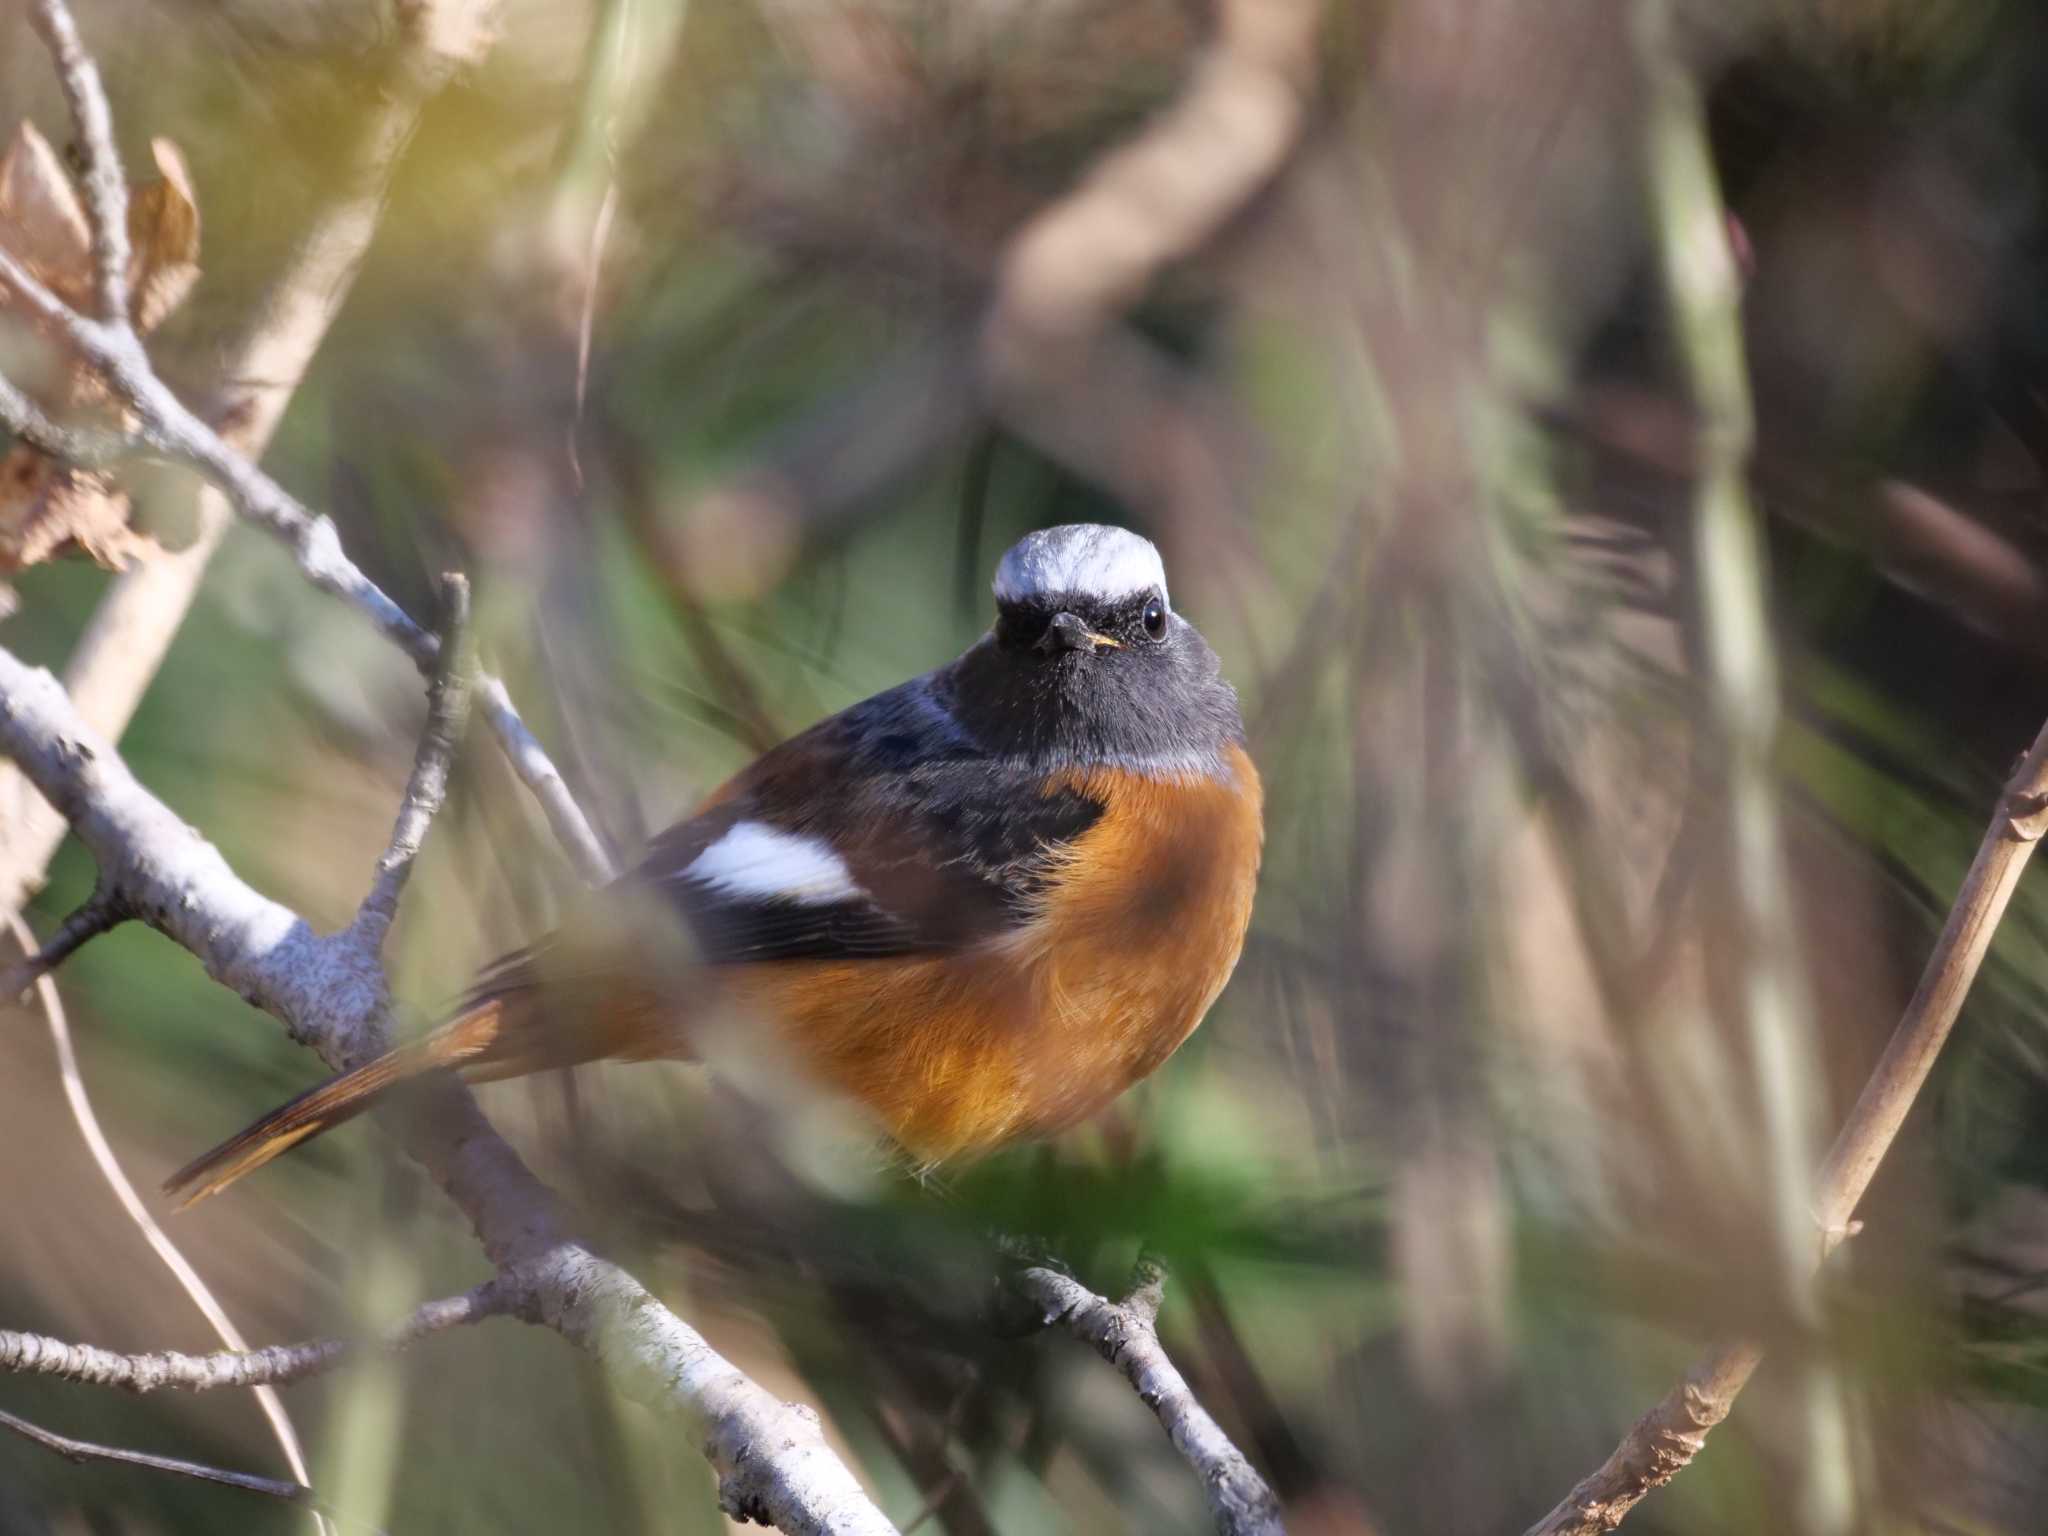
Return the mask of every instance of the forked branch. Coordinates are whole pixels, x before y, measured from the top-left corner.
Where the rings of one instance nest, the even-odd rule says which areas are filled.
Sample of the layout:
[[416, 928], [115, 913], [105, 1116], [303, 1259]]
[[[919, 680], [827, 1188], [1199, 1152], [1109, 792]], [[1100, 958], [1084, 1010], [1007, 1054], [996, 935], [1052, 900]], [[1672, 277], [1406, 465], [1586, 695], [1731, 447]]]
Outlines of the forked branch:
[[1158, 1336], [1157, 1320], [1167, 1274], [1161, 1264], [1142, 1258], [1134, 1272], [1131, 1292], [1119, 1303], [1094, 1293], [1069, 1276], [1040, 1266], [1026, 1269], [1012, 1279], [1013, 1287], [1042, 1309], [1045, 1326], [1058, 1325], [1092, 1347], [1124, 1376], [1146, 1406], [1156, 1415], [1174, 1447], [1201, 1479], [1219, 1536], [1285, 1536], [1277, 1498], [1200, 1402], [1164, 1350]]
[[[95, 319], [71, 309], [4, 246], [0, 246], [0, 281], [17, 301], [55, 330], [137, 421], [131, 433], [78, 435], [51, 422], [16, 386], [0, 387], [0, 424], [33, 442], [80, 450], [103, 462], [146, 456], [187, 467], [220, 491], [237, 513], [283, 543], [310, 584], [352, 605], [428, 674], [434, 669], [440, 643], [348, 558], [331, 519], [306, 507], [190, 409], [160, 380], [125, 310], [127, 187], [111, 132], [111, 115], [97, 71], [80, 43], [65, 0], [34, 0], [33, 20], [53, 53], [86, 154], [85, 177], [101, 314]], [[609, 871], [609, 860], [563, 781], [504, 693], [485, 678], [486, 715], [514, 767], [538, 799], [581, 872]], [[109, 280], [113, 252], [119, 255], [121, 274]]]

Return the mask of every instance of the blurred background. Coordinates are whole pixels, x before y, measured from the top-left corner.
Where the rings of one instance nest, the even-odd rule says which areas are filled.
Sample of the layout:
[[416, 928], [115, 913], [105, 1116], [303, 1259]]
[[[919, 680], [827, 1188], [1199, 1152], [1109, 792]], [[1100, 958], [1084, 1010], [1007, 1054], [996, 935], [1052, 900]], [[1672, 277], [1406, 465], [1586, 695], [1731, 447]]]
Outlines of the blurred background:
[[[892, 1519], [954, 1534], [1206, 1530], [1201, 1491], [1126, 1385], [1074, 1340], [1003, 1325], [987, 1235], [1028, 1233], [1112, 1295], [1145, 1241], [1172, 1264], [1162, 1335], [1203, 1401], [1275, 1486], [1294, 1533], [1516, 1533], [1550, 1509], [1709, 1341], [1746, 1333], [1773, 1353], [1700, 1462], [1631, 1518], [1636, 1532], [2048, 1532], [2048, 876], [2023, 887], [1935, 1076], [1864, 1208], [1867, 1226], [1813, 1289], [1806, 1180], [1899, 1014], [2011, 766], [2048, 713], [2048, 27], [2022, 0], [1210, 0], [510, 0], [404, 133], [376, 234], [265, 460], [414, 614], [431, 613], [437, 571], [472, 574], [481, 643], [619, 853], [784, 733], [954, 655], [988, 625], [993, 561], [1027, 528], [1089, 518], [1145, 531], [1239, 690], [1268, 793], [1266, 866], [1245, 960], [1204, 1029], [1108, 1123], [918, 1185], [770, 1133], [684, 1067], [607, 1068], [484, 1090], [485, 1107], [616, 1256], [767, 1386], [811, 1403]], [[412, 668], [253, 530], [230, 531], [123, 743], [133, 769], [255, 883], [324, 926], [346, 921], [383, 846], [424, 708]], [[160, 369], [199, 405], [266, 382], [228, 376], [261, 297], [348, 183], [417, 7], [331, 0], [77, 0], [133, 170], [161, 135], [181, 151], [201, 226], [198, 280], [151, 341]], [[388, 1531], [722, 1530], [695, 1451], [548, 1333], [497, 1322], [287, 1392], [325, 1497]], [[460, 1220], [373, 1129], [326, 1138], [172, 1226], [257, 1343], [388, 1319], [486, 1273]], [[134, 927], [92, 944], [59, 973], [99, 1111], [143, 1187], [316, 1077], [318, 1064], [163, 939]], [[91, 1169], [32, 1013], [0, 1027], [0, 1323], [125, 1350], [212, 1344]], [[480, 730], [399, 919], [395, 980], [411, 1022], [431, 1020], [484, 961], [542, 931], [578, 881]], [[0, 1532], [304, 1531], [303, 1514], [0, 1441]], [[0, 1377], [0, 1404], [60, 1431], [277, 1473], [276, 1453], [247, 1395], [149, 1398]], [[75, 543], [14, 573], [0, 645], [61, 666], [111, 578]], [[0, 130], [30, 119], [62, 156], [71, 130], [20, 0], [0, 4]], [[161, 473], [133, 486], [138, 560], [192, 538], [192, 487]], [[67, 843], [26, 914], [45, 933], [90, 890], [91, 862]]]

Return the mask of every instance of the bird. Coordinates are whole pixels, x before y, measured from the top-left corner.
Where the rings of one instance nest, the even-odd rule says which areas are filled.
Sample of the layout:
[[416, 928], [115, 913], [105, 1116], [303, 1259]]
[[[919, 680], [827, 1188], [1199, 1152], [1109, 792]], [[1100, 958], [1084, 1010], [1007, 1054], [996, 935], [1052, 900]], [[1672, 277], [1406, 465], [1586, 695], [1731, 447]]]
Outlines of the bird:
[[634, 868], [580, 900], [550, 935], [487, 966], [439, 1028], [305, 1092], [170, 1176], [164, 1189], [188, 1206], [361, 1112], [403, 1081], [444, 1070], [476, 1084], [603, 1060], [709, 1060], [713, 1040], [740, 1038], [864, 1114], [884, 1142], [920, 1171], [1073, 1128], [1166, 1062], [1203, 1019], [1237, 965], [1248, 931], [1263, 843], [1263, 795], [1235, 694], [1213, 649], [1171, 603], [1162, 558], [1150, 540], [1122, 527], [1070, 523], [1027, 533], [996, 566], [994, 626], [954, 661], [834, 714], [762, 754], [651, 842]]

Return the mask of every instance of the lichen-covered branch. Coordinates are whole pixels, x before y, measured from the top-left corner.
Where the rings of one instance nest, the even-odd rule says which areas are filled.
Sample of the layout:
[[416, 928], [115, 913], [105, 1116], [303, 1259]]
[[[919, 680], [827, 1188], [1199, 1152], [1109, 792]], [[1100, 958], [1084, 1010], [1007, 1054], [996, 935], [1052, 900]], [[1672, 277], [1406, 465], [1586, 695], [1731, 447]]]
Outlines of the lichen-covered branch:
[[1163, 1296], [1165, 1270], [1153, 1261], [1140, 1260], [1130, 1294], [1119, 1303], [1094, 1293], [1069, 1276], [1043, 1267], [1027, 1268], [1013, 1278], [1013, 1287], [1042, 1309], [1045, 1326], [1062, 1326], [1117, 1368], [1160, 1422], [1176, 1450], [1200, 1476], [1220, 1536], [1284, 1536], [1277, 1498], [1198, 1400], [1161, 1345], [1157, 1331], [1157, 1315]]
[[[552, 1196], [484, 1120], [465, 1088], [447, 1080], [429, 1087], [404, 1127], [405, 1146], [466, 1214], [494, 1265], [508, 1310], [558, 1331], [605, 1362], [631, 1396], [685, 1416], [719, 1475], [721, 1504], [797, 1536], [883, 1536], [894, 1529], [824, 1443], [815, 1416], [762, 1390], [628, 1275], [569, 1238]], [[320, 936], [296, 913], [247, 886], [209, 842], [140, 785], [110, 745], [80, 719], [54, 678], [0, 650], [0, 749], [61, 812], [98, 865], [101, 885], [138, 917], [197, 956], [215, 979], [282, 1021], [291, 1035], [338, 1069], [366, 1060], [385, 1045], [389, 992], [377, 956], [352, 930]]]
[[[63, 339], [136, 419], [128, 434], [84, 434], [57, 426], [13, 385], [0, 386], [0, 423], [28, 440], [100, 463], [144, 455], [188, 467], [218, 491], [235, 513], [284, 543], [308, 582], [357, 608], [425, 672], [432, 672], [440, 644], [348, 558], [330, 519], [305, 507], [216, 429], [193, 412], [160, 380], [127, 314], [125, 289], [127, 192], [103, 87], [64, 0], [35, 0], [34, 22], [52, 52], [81, 140], [100, 312], [95, 319], [72, 310], [1, 246], [0, 283]], [[476, 55], [488, 30], [484, 0], [447, 0], [403, 8], [404, 47], [383, 108], [372, 114], [358, 180], [338, 206], [345, 223], [324, 223], [316, 234], [331, 237], [308, 245], [304, 273], [320, 290], [292, 288], [276, 321], [290, 357], [245, 357], [249, 377], [296, 379], [369, 242], [387, 175], [424, 101], [463, 59]], [[486, 689], [486, 715], [516, 769], [587, 876], [601, 847], [564, 783], [500, 687]], [[151, 670], [190, 599], [190, 583], [180, 583], [149, 627], [154, 642], [135, 651]], [[188, 565], [193, 583], [212, 542], [206, 538]], [[281, 394], [261, 415], [264, 435], [283, 404]], [[31, 862], [39, 867], [49, 850], [30, 848]], [[124, 693], [116, 730], [134, 701]], [[110, 287], [107, 275], [118, 256], [119, 282]]]
[[[196, 1355], [173, 1351], [124, 1353], [29, 1333], [0, 1330], [0, 1371], [47, 1376], [78, 1383], [115, 1387], [138, 1395], [161, 1390], [201, 1391], [294, 1383], [332, 1369], [360, 1348], [348, 1339], [329, 1338], [248, 1350], [225, 1350]], [[382, 1348], [400, 1350], [430, 1335], [504, 1313], [508, 1308], [494, 1281], [463, 1294], [426, 1303], [381, 1339]]]

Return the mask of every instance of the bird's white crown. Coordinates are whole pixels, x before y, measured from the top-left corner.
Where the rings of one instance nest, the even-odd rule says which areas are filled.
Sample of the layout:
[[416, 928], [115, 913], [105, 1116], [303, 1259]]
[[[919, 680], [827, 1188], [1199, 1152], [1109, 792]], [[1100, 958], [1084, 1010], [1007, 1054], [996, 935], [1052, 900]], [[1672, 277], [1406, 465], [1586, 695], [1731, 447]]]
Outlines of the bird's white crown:
[[1058, 594], [1083, 594], [1112, 601], [1156, 590], [1164, 601], [1167, 596], [1166, 577], [1159, 552], [1149, 540], [1120, 527], [1089, 524], [1070, 524], [1039, 530], [1025, 536], [1005, 554], [995, 574], [994, 593], [1000, 603], [1020, 602]]

